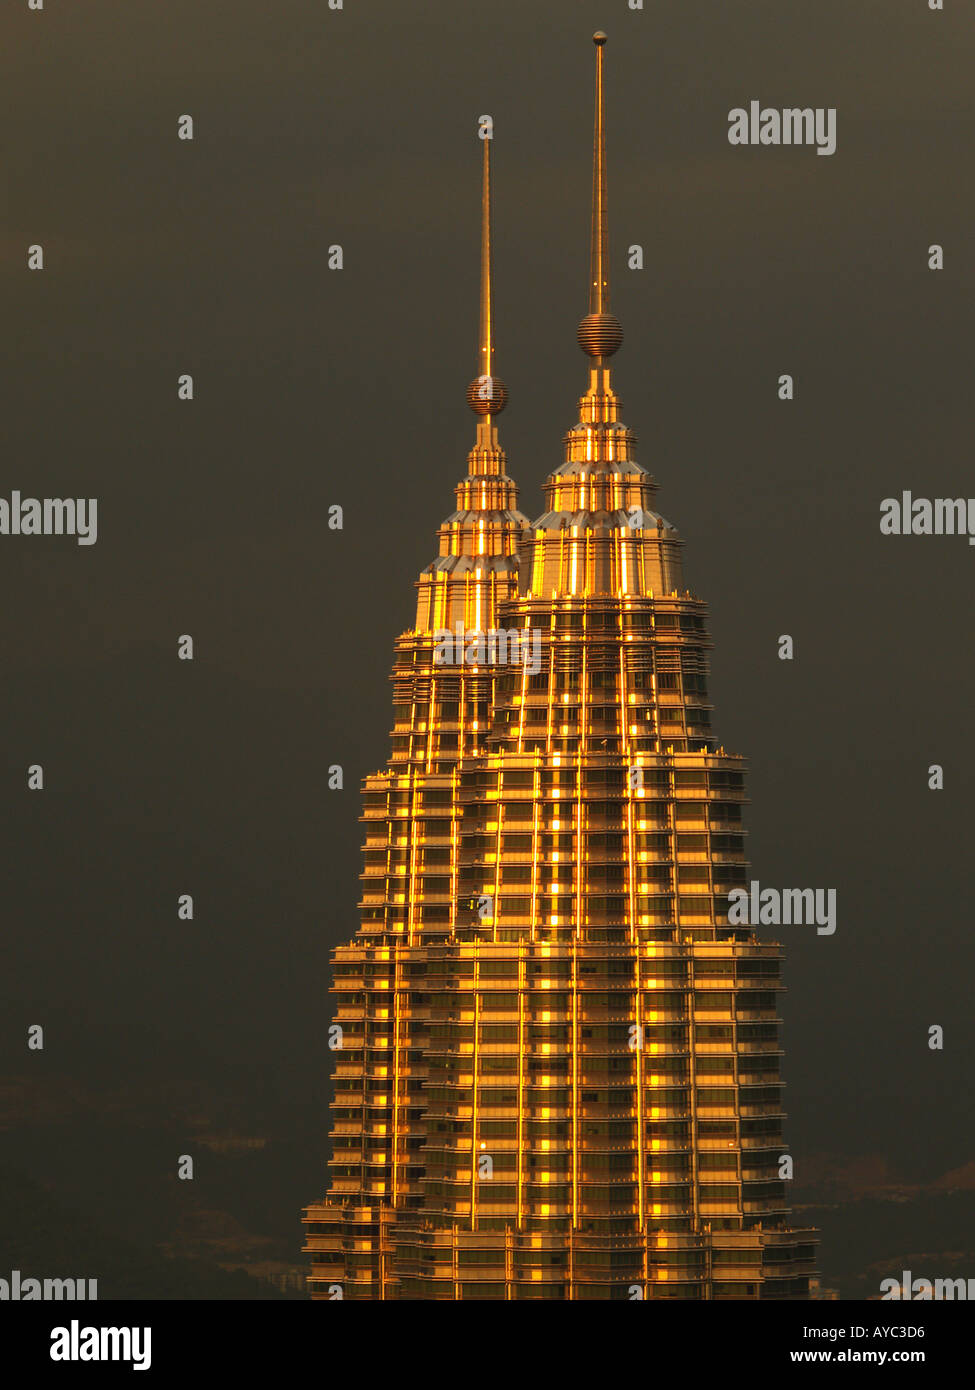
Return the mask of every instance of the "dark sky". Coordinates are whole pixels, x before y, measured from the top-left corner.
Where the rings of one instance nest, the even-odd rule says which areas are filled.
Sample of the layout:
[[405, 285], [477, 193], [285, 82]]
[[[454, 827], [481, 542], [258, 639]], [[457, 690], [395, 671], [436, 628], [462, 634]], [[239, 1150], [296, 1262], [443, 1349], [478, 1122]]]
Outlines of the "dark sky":
[[[313, 1171], [326, 1159], [328, 950], [357, 927], [358, 779], [387, 759], [392, 640], [412, 619], [415, 575], [429, 560], [474, 432], [463, 394], [475, 367], [480, 113], [494, 116], [497, 367], [511, 391], [501, 430], [524, 511], [534, 516], [586, 380], [574, 326], [586, 309], [594, 27], [606, 29], [612, 303], [627, 333], [614, 378], [667, 517], [683, 532], [687, 583], [710, 603], [716, 732], [750, 760], [751, 869], [763, 884], [837, 889], [836, 936], [789, 928], [784, 1012], [790, 1136], [800, 1174], [804, 1154], [883, 1154], [906, 1170], [933, 1177], [972, 1158], [971, 1027], [972, 605], [975, 553], [962, 539], [881, 537], [878, 504], [903, 489], [928, 498], [971, 495], [975, 17], [960, 2], [931, 14], [922, 0], [650, 1], [637, 13], [622, 0], [348, 0], [338, 14], [322, 0], [48, 0], [42, 14], [9, 0], [0, 19], [3, 466], [0, 493], [99, 498], [99, 541], [0, 537], [0, 649], [4, 656], [0, 766], [5, 925], [0, 1073], [75, 1075], [94, 1091], [141, 1088], [149, 1076], [194, 1078], [235, 1101], [240, 1124], [321, 1127]], [[728, 111], [755, 98], [767, 106], [836, 107], [837, 153], [729, 146]], [[44, 1058], [28, 1055], [25, 1028], [46, 1025]], [[282, 1198], [294, 1210], [324, 1189], [324, 1179]], [[347, 790], [327, 791], [326, 768], [343, 762]], [[44, 765], [44, 793], [26, 792], [26, 767]], [[194, 893], [196, 920], [177, 921], [176, 897]], [[196, 661], [176, 660], [179, 634], [194, 635]], [[195, 375], [196, 400], [176, 400], [181, 372]], [[795, 637], [797, 660], [777, 660], [778, 634]], [[798, 399], [779, 402], [776, 381], [793, 373]], [[931, 762], [945, 765], [945, 791], [926, 789]], [[26, 271], [30, 244], [44, 245], [45, 271]], [[327, 271], [328, 244], [342, 243], [346, 268]], [[346, 508], [342, 534], [325, 525], [330, 503]], [[193, 143], [175, 138], [181, 113], [195, 118]], [[645, 270], [626, 269], [629, 244], [644, 246]], [[926, 269], [933, 242], [945, 246], [945, 271]], [[927, 1049], [929, 1025], [945, 1027], [944, 1052]]]

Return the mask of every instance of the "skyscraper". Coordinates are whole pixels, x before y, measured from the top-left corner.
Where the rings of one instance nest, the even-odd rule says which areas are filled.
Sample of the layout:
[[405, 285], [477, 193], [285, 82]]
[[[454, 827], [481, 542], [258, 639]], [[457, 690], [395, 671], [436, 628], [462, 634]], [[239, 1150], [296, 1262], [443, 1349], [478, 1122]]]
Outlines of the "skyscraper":
[[366, 779], [362, 924], [353, 943], [334, 951], [336, 1068], [330, 1192], [305, 1212], [312, 1296], [377, 1299], [806, 1298], [816, 1232], [791, 1228], [785, 1193], [777, 996], [781, 948], [728, 921], [728, 892], [745, 884], [743, 759], [720, 748], [710, 728], [704, 603], [683, 586], [680, 535], [655, 509], [656, 482], [634, 459], [635, 435], [621, 422], [609, 366], [623, 333], [610, 311], [603, 86], [603, 35], [598, 33], [589, 310], [577, 333], [590, 367], [577, 421], [564, 438], [564, 460], [545, 482], [546, 512], [531, 526], [520, 513], [494, 422], [507, 396], [492, 367], [489, 138], [484, 140], [480, 372], [467, 393], [479, 426], [455, 510], [440, 528], [440, 555], [420, 577], [416, 627], [396, 641], [393, 748], [387, 769]]

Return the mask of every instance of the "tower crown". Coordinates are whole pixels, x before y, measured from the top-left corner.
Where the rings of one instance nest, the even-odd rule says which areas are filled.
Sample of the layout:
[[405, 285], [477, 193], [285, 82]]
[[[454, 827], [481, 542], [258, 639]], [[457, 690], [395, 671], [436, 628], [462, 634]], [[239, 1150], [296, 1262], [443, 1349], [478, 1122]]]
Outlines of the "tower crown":
[[469, 629], [493, 628], [497, 604], [516, 591], [518, 575], [517, 547], [529, 521], [517, 509], [517, 488], [506, 472], [506, 455], [500, 445], [495, 419], [507, 402], [506, 386], [494, 372], [491, 231], [491, 147], [493, 128], [479, 129], [482, 145], [480, 240], [480, 312], [477, 363], [479, 373], [467, 388], [467, 402], [477, 417], [475, 444], [468, 454], [467, 476], [455, 486], [456, 509], [440, 524], [438, 556], [422, 573], [418, 582], [416, 632], [429, 634], [462, 623]]
[[620, 403], [610, 381], [609, 359], [624, 340], [620, 323], [609, 311], [607, 187], [604, 105], [604, 32], [595, 33], [596, 63], [590, 258], [589, 313], [578, 326], [578, 342], [590, 359], [588, 391], [580, 398], [578, 421], [565, 436], [563, 465], [551, 473], [544, 487], [546, 509], [520, 547], [520, 583], [522, 592], [536, 596], [585, 596], [603, 594], [638, 596], [673, 592], [683, 587], [677, 532], [655, 509], [656, 482], [634, 457], [635, 435], [620, 421]]

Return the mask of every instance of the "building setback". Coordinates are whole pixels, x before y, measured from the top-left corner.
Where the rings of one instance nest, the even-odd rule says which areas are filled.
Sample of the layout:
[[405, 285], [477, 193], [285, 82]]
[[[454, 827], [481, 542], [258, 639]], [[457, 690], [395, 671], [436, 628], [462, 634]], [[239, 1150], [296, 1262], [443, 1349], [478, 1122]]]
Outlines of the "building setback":
[[[656, 482], [634, 459], [634, 434], [622, 423], [608, 365], [623, 336], [609, 309], [602, 36], [597, 33], [591, 298], [577, 337], [589, 360], [588, 383], [560, 465], [545, 482], [546, 512], [532, 525], [520, 514], [496, 428], [507, 395], [492, 366], [489, 138], [483, 142], [480, 372], [467, 393], [479, 423], [455, 510], [440, 528], [440, 556], [420, 575], [416, 627], [396, 640], [392, 750], [387, 768], [364, 781], [365, 860], [360, 930], [333, 954], [337, 1047], [329, 1193], [304, 1211], [311, 1297], [366, 1299], [807, 1299], [817, 1232], [790, 1226], [783, 1162], [778, 993], [781, 948], [728, 921], [728, 892], [746, 885], [743, 759], [721, 749], [711, 731], [704, 604], [683, 586], [679, 533], [656, 510]], [[436, 634], [461, 622], [470, 630], [530, 630], [542, 661], [476, 666], [435, 661]]]

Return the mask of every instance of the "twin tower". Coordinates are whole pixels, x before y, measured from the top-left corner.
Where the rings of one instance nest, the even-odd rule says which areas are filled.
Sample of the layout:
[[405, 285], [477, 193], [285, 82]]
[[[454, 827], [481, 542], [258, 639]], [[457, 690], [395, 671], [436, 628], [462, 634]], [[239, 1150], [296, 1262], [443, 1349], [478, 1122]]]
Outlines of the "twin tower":
[[[507, 392], [493, 370], [490, 221], [490, 139], [484, 139], [479, 371], [467, 394], [479, 424], [454, 511], [439, 528], [439, 555], [419, 578], [416, 625], [395, 642], [393, 748], [386, 769], [364, 779], [361, 924], [352, 942], [333, 951], [335, 1016], [326, 1034], [335, 1059], [330, 1189], [304, 1211], [311, 1297], [326, 1299], [807, 1299], [817, 1233], [791, 1227], [786, 1193], [792, 1164], [783, 1144], [779, 1031], [780, 947], [728, 922], [728, 892], [745, 884], [743, 761], [717, 745], [708, 704], [705, 605], [683, 586], [678, 532], [655, 511], [656, 483], [634, 459], [634, 434], [621, 422], [608, 364], [623, 335], [609, 309], [603, 85], [604, 34], [597, 32], [590, 309], [577, 330], [590, 375], [561, 463], [545, 482], [546, 512], [532, 524], [521, 514], [495, 424]], [[445, 661], [443, 631], [506, 634], [505, 647], [456, 645]]]

